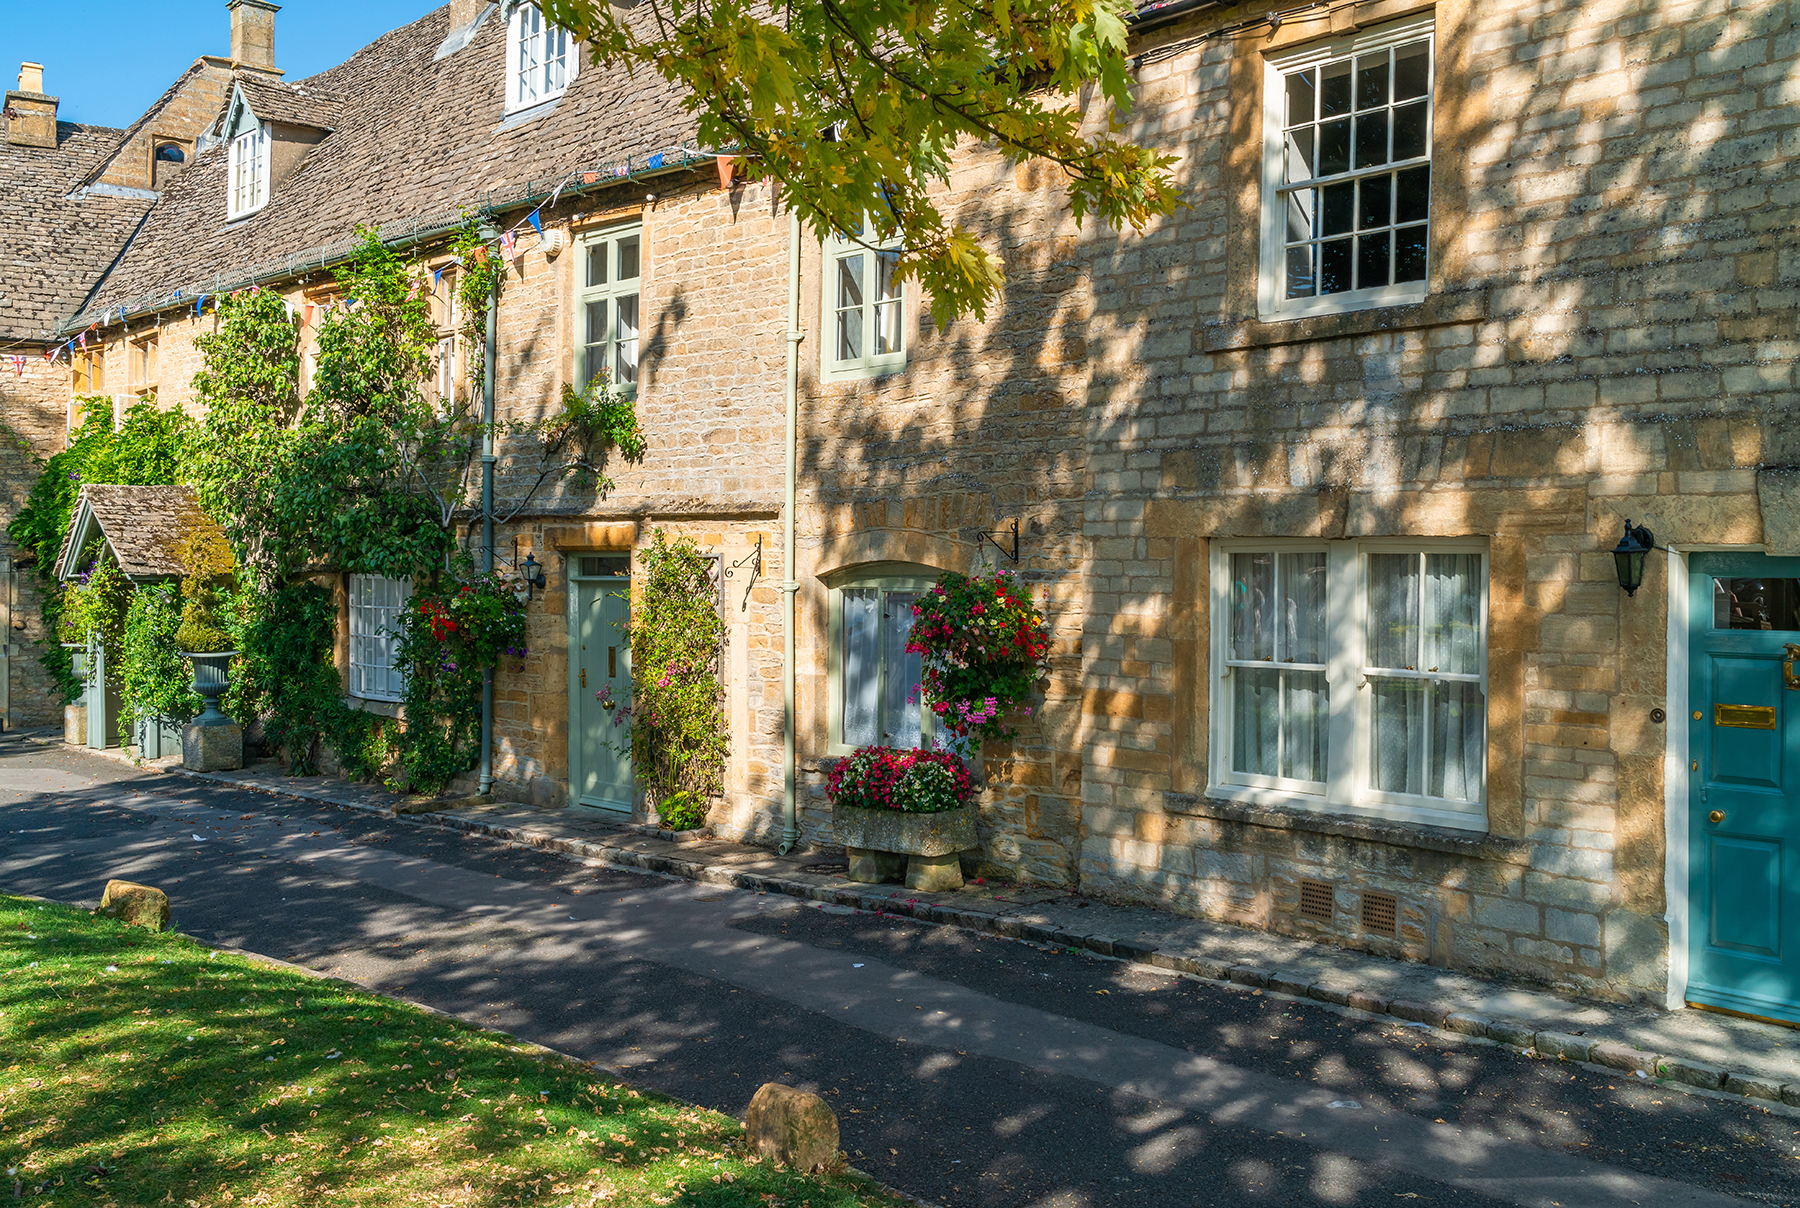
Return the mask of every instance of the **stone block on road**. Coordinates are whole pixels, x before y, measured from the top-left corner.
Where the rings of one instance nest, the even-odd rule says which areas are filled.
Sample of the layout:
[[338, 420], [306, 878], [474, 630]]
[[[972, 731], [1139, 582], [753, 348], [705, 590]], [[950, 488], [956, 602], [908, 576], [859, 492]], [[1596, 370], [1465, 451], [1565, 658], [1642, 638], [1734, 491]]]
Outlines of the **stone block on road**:
[[120, 920], [130, 925], [142, 926], [154, 931], [168, 930], [171, 914], [170, 900], [164, 892], [155, 888], [118, 879], [110, 879], [106, 886], [96, 913]]
[[808, 1173], [824, 1171], [835, 1167], [839, 1159], [839, 1128], [835, 1114], [818, 1095], [776, 1083], [766, 1083], [758, 1090], [751, 1101], [746, 1118], [746, 1138], [754, 1151], [792, 1169]]

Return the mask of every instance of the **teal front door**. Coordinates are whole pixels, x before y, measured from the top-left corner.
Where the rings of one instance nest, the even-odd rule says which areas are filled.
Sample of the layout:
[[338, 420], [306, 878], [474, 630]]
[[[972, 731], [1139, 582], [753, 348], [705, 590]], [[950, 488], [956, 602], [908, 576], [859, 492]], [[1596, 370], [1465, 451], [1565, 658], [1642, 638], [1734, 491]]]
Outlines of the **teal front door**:
[[[571, 618], [571, 690], [570, 747], [572, 783], [577, 803], [627, 813], [633, 809], [634, 785], [629, 751], [630, 727], [621, 715], [631, 698], [630, 654], [625, 624], [629, 615], [629, 578], [604, 575], [573, 580], [573, 614]], [[625, 559], [589, 557], [575, 561], [575, 566], [602, 573], [625, 565]]]
[[1800, 1023], [1800, 670], [1800, 559], [1711, 553], [1693, 555], [1690, 562], [1690, 809], [1689, 840], [1691, 928], [1688, 1002]]

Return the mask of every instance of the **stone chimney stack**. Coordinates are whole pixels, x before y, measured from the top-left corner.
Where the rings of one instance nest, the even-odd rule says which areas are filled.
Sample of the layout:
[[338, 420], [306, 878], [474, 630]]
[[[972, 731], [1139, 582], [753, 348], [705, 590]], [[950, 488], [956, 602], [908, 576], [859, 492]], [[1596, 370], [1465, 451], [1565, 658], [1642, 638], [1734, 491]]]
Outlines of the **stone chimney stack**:
[[41, 64], [26, 62], [21, 65], [17, 89], [5, 93], [5, 108], [7, 112], [7, 141], [12, 145], [54, 149], [57, 145], [56, 120], [58, 98], [43, 93], [43, 68]]
[[492, 0], [449, 0], [449, 29], [453, 32], [462, 30], [485, 12]]
[[231, 16], [231, 57], [235, 67], [279, 75], [274, 56], [274, 18], [280, 6], [261, 0], [228, 0], [227, 6]]

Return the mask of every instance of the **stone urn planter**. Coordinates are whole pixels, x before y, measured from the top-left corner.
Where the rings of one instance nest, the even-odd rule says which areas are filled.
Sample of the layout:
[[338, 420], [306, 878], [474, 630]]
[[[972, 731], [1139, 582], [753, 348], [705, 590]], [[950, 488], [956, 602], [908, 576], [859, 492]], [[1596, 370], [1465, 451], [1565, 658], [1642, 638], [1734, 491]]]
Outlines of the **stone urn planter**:
[[933, 813], [913, 813], [890, 809], [867, 809], [838, 805], [833, 807], [833, 825], [837, 840], [846, 847], [849, 858], [848, 880], [865, 883], [903, 880], [908, 888], [926, 892], [947, 891], [963, 887], [958, 852], [979, 847], [973, 808], [965, 807]]
[[242, 729], [219, 709], [219, 702], [229, 685], [229, 663], [236, 651], [182, 653], [194, 667], [194, 689], [203, 699], [204, 711], [182, 729], [183, 766], [192, 771], [215, 771], [236, 769], [243, 765]]

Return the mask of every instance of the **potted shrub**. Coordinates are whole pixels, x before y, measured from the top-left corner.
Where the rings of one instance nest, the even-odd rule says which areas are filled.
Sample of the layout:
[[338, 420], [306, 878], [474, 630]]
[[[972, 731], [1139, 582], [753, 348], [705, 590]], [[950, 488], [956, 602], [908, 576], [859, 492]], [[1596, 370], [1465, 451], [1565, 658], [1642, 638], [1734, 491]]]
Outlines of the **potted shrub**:
[[1048, 670], [1049, 625], [1028, 592], [1020, 590], [1007, 573], [970, 577], [947, 571], [914, 607], [915, 618], [907, 650], [921, 655], [921, 696], [943, 727], [962, 746], [988, 738], [1005, 740], [1016, 733], [1001, 720], [1010, 712], [1025, 705]]
[[229, 662], [236, 655], [235, 644], [223, 621], [225, 593], [236, 571], [237, 561], [223, 535], [213, 528], [196, 524], [189, 528], [179, 548], [179, 559], [188, 573], [182, 582], [183, 609], [175, 640], [178, 651], [191, 662], [194, 670], [194, 690], [200, 695], [205, 709], [191, 724], [204, 727], [233, 724], [219, 709], [219, 701], [229, 685]]
[[877, 747], [864, 747], [838, 762], [827, 775], [827, 794], [833, 805], [833, 829], [849, 855], [849, 880], [870, 883], [903, 878], [910, 889], [929, 891], [957, 889], [963, 884], [958, 853], [977, 846], [973, 809], [974, 783], [962, 760], [950, 752]]

